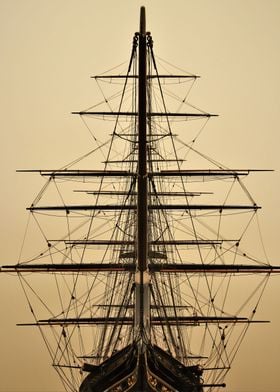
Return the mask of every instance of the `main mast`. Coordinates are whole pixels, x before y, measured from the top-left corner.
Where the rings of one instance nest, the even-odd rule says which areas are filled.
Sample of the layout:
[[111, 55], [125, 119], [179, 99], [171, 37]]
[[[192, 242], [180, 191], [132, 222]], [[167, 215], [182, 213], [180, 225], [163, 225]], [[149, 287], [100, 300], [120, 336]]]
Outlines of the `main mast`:
[[137, 184], [138, 188], [137, 197], [137, 271], [135, 281], [136, 285], [135, 314], [136, 331], [139, 331], [141, 342], [149, 329], [149, 282], [147, 269], [148, 247], [148, 213], [147, 198], [148, 194], [147, 189], [147, 151], [146, 128], [146, 78], [146, 31], [145, 8], [141, 6], [140, 15], [139, 48], [138, 79], [138, 161]]

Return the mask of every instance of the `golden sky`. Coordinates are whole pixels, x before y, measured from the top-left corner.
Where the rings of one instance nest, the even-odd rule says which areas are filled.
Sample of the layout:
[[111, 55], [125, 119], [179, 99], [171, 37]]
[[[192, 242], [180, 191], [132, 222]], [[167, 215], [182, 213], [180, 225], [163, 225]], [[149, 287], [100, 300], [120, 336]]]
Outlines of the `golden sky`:
[[[47, 169], [60, 167], [88, 150], [89, 136], [78, 118], [71, 115], [71, 111], [89, 107], [100, 99], [93, 81], [89, 77], [107, 70], [129, 58], [132, 38], [138, 27], [139, 9], [141, 5], [146, 5], [147, 27], [153, 34], [155, 49], [158, 55], [178, 66], [201, 76], [191, 96], [192, 103], [212, 113], [221, 115], [207, 127], [209, 151], [204, 151], [227, 166], [235, 168], [273, 168], [275, 173], [255, 174], [250, 191], [263, 208], [260, 217], [266, 249], [272, 264], [280, 264], [278, 249], [280, 226], [279, 198], [280, 174], [279, 142], [280, 128], [279, 114], [280, 102], [280, 0], [148, 0], [144, 1], [132, 0], [0, 0], [1, 96], [1, 163], [2, 187], [0, 195], [1, 203], [1, 246], [0, 265], [16, 263], [19, 254], [27, 218], [26, 208], [43, 183], [33, 175], [15, 173], [16, 169], [43, 168]], [[16, 328], [15, 323], [28, 320], [29, 314], [17, 279], [1, 274], [0, 293], [0, 343], [1, 347], [0, 368], [0, 392], [56, 392], [62, 390], [37, 331]], [[279, 392], [280, 308], [279, 289], [280, 277], [273, 277], [268, 287], [258, 319], [269, 319], [273, 323], [252, 327], [227, 380], [226, 392]]]

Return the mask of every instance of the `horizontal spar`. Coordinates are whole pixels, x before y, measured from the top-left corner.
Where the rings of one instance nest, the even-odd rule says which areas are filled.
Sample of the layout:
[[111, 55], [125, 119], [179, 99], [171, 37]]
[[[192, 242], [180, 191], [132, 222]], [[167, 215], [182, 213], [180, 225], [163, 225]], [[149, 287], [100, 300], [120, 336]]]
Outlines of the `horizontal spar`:
[[43, 170], [37, 169], [34, 170], [30, 169], [32, 170], [17, 170], [17, 172], [34, 173], [39, 173], [43, 176], [51, 176], [55, 177], [62, 176], [67, 176], [76, 177], [74, 176], [80, 177], [78, 176], [85, 177], [130, 177], [137, 176], [137, 173], [132, 172], [128, 171], [114, 170], [66, 170], [68, 169], [63, 170], [41, 169]]
[[[246, 274], [250, 273], [255, 274], [273, 274], [280, 273], [280, 266], [264, 265], [245, 265], [203, 264], [180, 264], [158, 263], [148, 263], [148, 268], [151, 273], [172, 273], [211, 274], [215, 273], [222, 274]], [[0, 272], [21, 272], [56, 273], [71, 272], [75, 273], [94, 272], [136, 272], [136, 265], [132, 263], [86, 263], [80, 264], [67, 263], [63, 264], [19, 264], [2, 266]]]
[[[167, 317], [151, 317], [151, 323], [155, 326], [164, 324], [173, 325], [177, 325], [196, 326], [202, 324], [212, 324], [223, 323], [230, 324], [241, 323], [267, 323], [270, 321], [252, 321], [245, 317], [225, 316], [218, 317], [214, 316], [184, 316], [176, 317], [171, 316]], [[36, 323], [30, 323], [16, 324], [19, 326], [31, 326], [56, 325], [60, 326], [67, 325], [105, 325], [114, 325], [118, 324], [123, 325], [133, 325], [135, 320], [131, 317], [96, 317], [86, 318], [80, 317], [82, 318], [72, 318], [56, 319], [40, 320]]]
[[[233, 242], [238, 242], [235, 240], [157, 240], [153, 241], [148, 241], [149, 245], [206, 245], [220, 245], [224, 242], [228, 241]], [[135, 241], [119, 240], [93, 240], [90, 239], [86, 240], [64, 240], [66, 245], [135, 245], [136, 243]], [[50, 240], [50, 243], [55, 242], [54, 240]]]
[[[263, 172], [274, 171], [269, 169], [237, 169], [231, 170], [227, 169], [207, 170], [198, 169], [196, 170], [167, 170], [151, 172], [147, 172], [149, 177], [217, 177], [224, 177], [228, 176], [231, 177], [235, 177], [247, 175], [251, 172]], [[17, 172], [34, 173], [39, 173], [43, 176], [51, 176], [56, 177], [60, 176], [67, 177], [112, 177], [137, 177], [137, 173], [135, 172], [120, 170], [71, 170], [63, 169], [59, 170], [51, 169], [36, 169], [26, 170], [17, 170]]]
[[[202, 113], [174, 113], [168, 112], [164, 113], [160, 112], [149, 112], [151, 113], [147, 113], [147, 117], [185, 117], [190, 118], [209, 117], [213, 117], [217, 116], [216, 114]], [[107, 116], [128, 117], [138, 117], [138, 112], [122, 112], [94, 111], [81, 111], [77, 112], [75, 111], [71, 113], [73, 114], [84, 115], [103, 116]]]
[[166, 263], [160, 264], [154, 263], [149, 265], [149, 270], [152, 272], [181, 273], [218, 273], [223, 274], [246, 273], [263, 273], [267, 274], [274, 273], [280, 273], [280, 266], [264, 265], [237, 265], [211, 264], [170, 264]]
[[[184, 162], [184, 160], [182, 159], [166, 159], [160, 158], [162, 159], [147, 159], [147, 163], [156, 162], [165, 162], [163, 163], [176, 162], [174, 163]], [[126, 159], [122, 160], [106, 160], [101, 163], [107, 164], [126, 163], [137, 163], [138, 161], [137, 159], [133, 159], [127, 160], [129, 159]], [[126, 136], [128, 136], [127, 134]], [[132, 134], [131, 136], [133, 136]]]
[[[147, 75], [147, 79], [155, 79], [168, 78], [173, 79], [171, 78], [184, 79], [193, 79], [200, 78], [200, 76], [196, 75], [167, 75], [169, 74], [163, 75], [164, 74], [160, 75]], [[98, 79], [138, 79], [138, 75], [98, 75], [94, 76], [91, 76], [91, 78]]]
[[196, 169], [192, 170], [164, 170], [156, 172], [148, 173], [149, 176], [156, 177], [170, 177], [168, 176], [174, 177], [187, 176], [192, 177], [201, 176], [205, 177], [212, 176], [218, 177], [219, 176], [230, 176], [235, 177], [247, 175], [251, 172], [269, 172], [274, 170], [266, 169], [207, 169], [209, 170], [201, 169]]
[[[204, 194], [212, 194], [212, 192], [183, 192], [177, 191], [179, 192], [174, 191], [176, 192], [148, 192], [148, 195], [154, 197], [162, 196], [183, 197], [191, 197], [200, 196]], [[97, 195], [120, 196], [125, 196], [129, 195], [132, 196], [136, 196], [138, 192], [132, 191], [130, 192], [110, 190], [103, 191], [95, 190], [74, 190], [74, 192], [86, 193], [87, 194]]]
[[[227, 210], [256, 210], [262, 207], [255, 205], [198, 205], [176, 204], [163, 204], [161, 205], [149, 205], [148, 208], [150, 210], [220, 210], [218, 211]], [[126, 205], [77, 205], [55, 206], [32, 206], [27, 208], [27, 210], [34, 211], [52, 210], [55, 211], [64, 211], [71, 212], [69, 211], [90, 210], [107, 210], [111, 211], [118, 210], [137, 210], [137, 205]]]
[[135, 272], [136, 268], [135, 264], [115, 263], [79, 263], [75, 264], [71, 263], [63, 264], [28, 264], [8, 265], [1, 267], [1, 272], [39, 272], [37, 273], [46, 272], [51, 272], [49, 273], [58, 272], [77, 272], [75, 273], [84, 272]]

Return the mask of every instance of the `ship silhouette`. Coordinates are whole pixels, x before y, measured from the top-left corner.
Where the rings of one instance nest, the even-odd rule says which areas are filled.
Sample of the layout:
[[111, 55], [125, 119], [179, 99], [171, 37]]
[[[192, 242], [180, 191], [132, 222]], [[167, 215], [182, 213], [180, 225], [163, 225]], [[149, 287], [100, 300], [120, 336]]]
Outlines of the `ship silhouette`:
[[[116, 73], [106, 73], [94, 77], [102, 93], [102, 103], [76, 113], [91, 132], [93, 124], [100, 138], [94, 137], [95, 147], [86, 155], [60, 169], [20, 170], [26, 172], [35, 172], [46, 178], [46, 183], [28, 209], [37, 226], [43, 245], [39, 253], [14, 265], [2, 266], [1, 272], [17, 272], [34, 320], [20, 326], [33, 326], [39, 329], [66, 391], [75, 392], [111, 392], [124, 391], [193, 392], [214, 391], [225, 386], [225, 377], [250, 325], [264, 321], [255, 319], [255, 314], [269, 275], [280, 271], [280, 267], [272, 266], [248, 252], [243, 247], [249, 227], [260, 208], [245, 186], [246, 176], [262, 170], [228, 168], [198, 151], [194, 144], [210, 118], [217, 115], [200, 110], [189, 103], [188, 94], [198, 76], [180, 71], [155, 55], [152, 34], [146, 30], [145, 8], [141, 6], [139, 31], [133, 37], [131, 55], [126, 69]], [[250, 279], [255, 282], [252, 290], [246, 290]], [[80, 168], [84, 162], [90, 162], [89, 168]], [[102, 157], [102, 166], [98, 165], [96, 157]], [[104, 91], [108, 88], [112, 89], [111, 96]], [[102, 140], [107, 130], [109, 140]]]

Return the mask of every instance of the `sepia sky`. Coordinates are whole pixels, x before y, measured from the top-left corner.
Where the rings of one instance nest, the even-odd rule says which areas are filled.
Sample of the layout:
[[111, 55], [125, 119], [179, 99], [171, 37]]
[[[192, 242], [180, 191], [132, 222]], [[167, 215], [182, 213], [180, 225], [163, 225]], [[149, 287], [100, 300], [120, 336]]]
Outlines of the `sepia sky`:
[[[211, 132], [210, 142], [202, 150], [228, 167], [276, 169], [273, 173], [255, 174], [250, 191], [262, 208], [260, 219], [266, 250], [272, 264], [280, 265], [280, 258], [278, 250], [280, 227], [279, 191], [280, 185], [280, 117], [280, 0], [118, 0], [0, 0], [0, 47], [1, 59], [0, 86], [1, 114], [0, 118], [1, 146], [1, 206], [0, 265], [17, 263], [27, 219], [26, 209], [43, 183], [36, 176], [16, 173], [16, 169], [57, 168], [88, 151], [90, 137], [78, 117], [71, 115], [71, 111], [83, 109], [99, 101], [100, 96], [90, 76], [100, 73], [128, 60], [134, 32], [138, 30], [140, 5], [146, 6], [147, 29], [152, 32], [156, 53], [173, 64], [201, 76], [190, 97], [193, 104], [220, 116], [209, 124], [206, 132]], [[15, 323], [28, 321], [29, 312], [17, 279], [7, 275], [0, 275], [0, 392], [58, 392], [62, 390], [38, 331], [15, 327]], [[260, 308], [258, 319], [271, 320], [270, 324], [252, 326], [226, 380], [226, 392], [279, 392], [280, 310], [280, 276], [271, 279]]]

